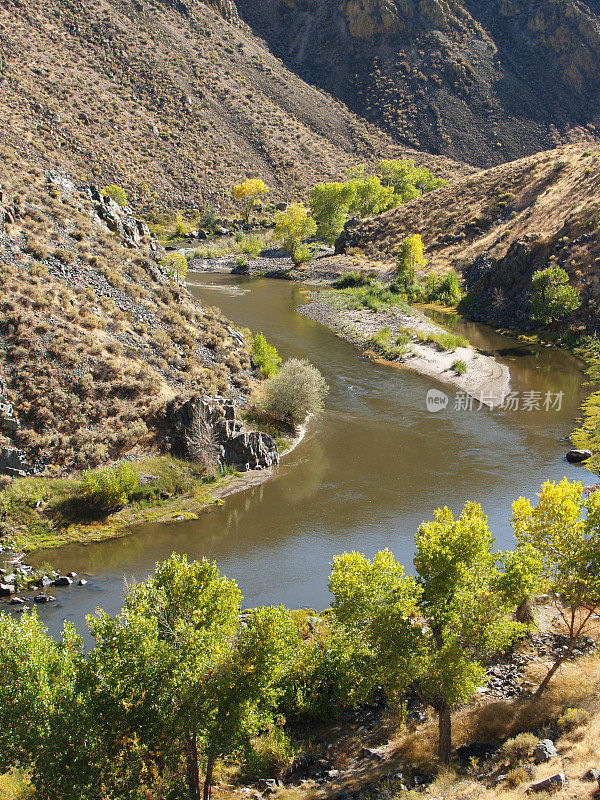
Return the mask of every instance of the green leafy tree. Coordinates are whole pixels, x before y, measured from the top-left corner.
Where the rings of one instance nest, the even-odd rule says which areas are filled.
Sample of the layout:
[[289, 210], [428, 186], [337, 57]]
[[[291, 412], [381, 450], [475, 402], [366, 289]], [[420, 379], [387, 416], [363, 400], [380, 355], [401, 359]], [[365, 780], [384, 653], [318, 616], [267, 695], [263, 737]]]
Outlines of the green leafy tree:
[[378, 171], [384, 186], [392, 187], [394, 195], [392, 205], [397, 206], [418, 198], [423, 194], [446, 185], [446, 180], [435, 178], [427, 167], [423, 166], [417, 167], [413, 160], [394, 160], [381, 160]]
[[451, 709], [471, 697], [485, 678], [484, 662], [495, 653], [503, 650], [524, 632], [524, 626], [510, 620], [508, 614], [535, 580], [535, 575], [515, 569], [520, 563], [518, 556], [505, 557], [503, 567], [498, 553], [493, 550], [494, 540], [489, 530], [486, 518], [478, 504], [469, 502], [456, 520], [448, 508], [438, 509], [433, 516], [435, 520], [421, 524], [416, 539], [415, 565], [418, 583], [422, 591], [418, 607], [425, 622], [422, 644], [426, 652], [423, 670], [413, 685], [422, 700], [432, 706], [438, 715], [439, 735], [439, 757], [442, 764], [449, 761], [451, 750]]
[[108, 197], [115, 201], [119, 206], [123, 207], [127, 205], [128, 199], [127, 195], [124, 189], [117, 185], [107, 185], [102, 190], [102, 194], [104, 197]]
[[583, 499], [583, 487], [581, 483], [571, 483], [565, 478], [559, 483], [547, 482], [543, 485], [535, 507], [528, 499], [520, 498], [513, 505], [512, 525], [519, 544], [538, 554], [542, 560], [541, 575], [545, 588], [551, 592], [569, 638], [568, 645], [555, 660], [535, 693], [541, 695], [562, 663], [569, 658], [578, 641], [597, 622], [596, 617], [600, 611], [600, 492], [595, 492], [588, 499]]
[[371, 561], [356, 552], [335, 558], [329, 587], [334, 596], [333, 610], [340, 622], [356, 635], [365, 639], [373, 653], [373, 662], [379, 665], [379, 676], [390, 693], [398, 698], [411, 685], [423, 702], [434, 708], [438, 716], [440, 761], [448, 762], [451, 750], [451, 711], [455, 706], [471, 697], [485, 677], [484, 660], [506, 647], [524, 630], [524, 626], [509, 620], [508, 614], [522, 595], [533, 585], [535, 578], [516, 555], [501, 557], [493, 549], [493, 540], [480, 506], [469, 502], [457, 520], [447, 508], [436, 510], [433, 521], [424, 523], [417, 533], [415, 563], [417, 579], [405, 575], [402, 568], [388, 551], [381, 552]]
[[282, 360], [277, 350], [274, 346], [269, 344], [263, 333], [257, 333], [254, 338], [252, 344], [252, 358], [256, 366], [260, 371], [264, 378], [270, 378], [279, 370]]
[[180, 285], [184, 284], [186, 280], [188, 268], [188, 264], [186, 256], [182, 253], [178, 252], [172, 252], [163, 257], [160, 263], [164, 268], [168, 276], [175, 284]]
[[291, 255], [292, 260], [296, 265], [296, 254], [302, 244], [308, 239], [315, 235], [317, 228], [315, 220], [309, 216], [308, 210], [301, 203], [292, 203], [286, 210], [276, 212], [274, 217], [275, 225], [273, 233], [273, 239], [281, 244], [282, 248]]
[[332, 182], [318, 184], [311, 190], [310, 199], [310, 207], [312, 215], [317, 223], [316, 235], [327, 241], [332, 242], [339, 236], [349, 215], [350, 208], [355, 199], [356, 193], [356, 187], [349, 183]]
[[[97, 642], [88, 659], [95, 693], [94, 704], [104, 718], [105, 737], [122, 742], [128, 754], [123, 763], [145, 763], [148, 778], [168, 765], [175, 771], [183, 757], [185, 764], [189, 797], [196, 800], [202, 795], [209, 798], [215, 760], [229, 754], [268, 723], [277, 700], [281, 671], [286, 668], [294, 630], [288, 613], [282, 608], [256, 609], [244, 627], [238, 621], [241, 596], [235, 583], [221, 576], [215, 564], [207, 561], [189, 563], [185, 557], [174, 555], [157, 568], [155, 576], [129, 590], [122, 613], [115, 619], [101, 611], [87, 621]], [[204, 787], [201, 791], [200, 761], [205, 763]]]
[[361, 554], [354, 552], [335, 556], [328, 586], [334, 598], [332, 609], [337, 620], [370, 654], [372, 663], [377, 665], [377, 673], [390, 697], [399, 699], [422, 669], [423, 650], [421, 641], [422, 637], [418, 622], [418, 604], [422, 591], [412, 576], [405, 574], [402, 565], [398, 564], [387, 549], [376, 555], [371, 561]]
[[427, 261], [424, 254], [424, 247], [422, 239], [418, 233], [405, 238], [402, 243], [398, 252], [397, 269], [398, 283], [403, 287], [407, 288], [414, 283], [416, 270], [427, 265]]
[[349, 208], [349, 214], [361, 217], [371, 217], [393, 206], [393, 200], [394, 192], [392, 187], [387, 187], [383, 186], [379, 177], [372, 175], [367, 176], [353, 178], [348, 182], [348, 186], [354, 191], [354, 196]]
[[6, 614], [0, 614], [0, 662], [2, 666], [2, 680], [0, 684], [0, 772], [5, 772], [14, 767], [35, 770], [38, 757], [53, 735], [53, 723], [58, 711], [62, 711], [65, 698], [71, 698], [80, 652], [80, 642], [71, 625], [66, 626], [60, 644], [54, 641], [34, 612], [26, 611], [18, 620]]
[[531, 297], [533, 316], [536, 322], [543, 325], [548, 325], [561, 319], [577, 310], [581, 305], [581, 300], [578, 290], [569, 284], [568, 274], [562, 268], [554, 267], [549, 267], [543, 270], [536, 271], [532, 277], [532, 293]]

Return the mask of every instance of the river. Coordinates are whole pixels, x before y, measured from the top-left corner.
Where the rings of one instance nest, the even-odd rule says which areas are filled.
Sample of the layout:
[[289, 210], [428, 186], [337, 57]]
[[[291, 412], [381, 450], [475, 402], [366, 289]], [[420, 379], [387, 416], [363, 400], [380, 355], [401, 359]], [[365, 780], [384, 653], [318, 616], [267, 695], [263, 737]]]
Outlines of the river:
[[[224, 573], [238, 581], [248, 607], [269, 602], [320, 609], [330, 604], [326, 581], [334, 554], [355, 549], [370, 556], [386, 546], [410, 569], [416, 528], [441, 504], [459, 512], [466, 500], [481, 502], [500, 547], [511, 547], [510, 503], [520, 495], [533, 496], [545, 479], [558, 480], [565, 476], [589, 485], [595, 478], [583, 468], [567, 464], [564, 456], [568, 445], [558, 440], [569, 435], [583, 395], [581, 365], [568, 353], [550, 348], [530, 347], [452, 315], [443, 315], [444, 323], [467, 335], [475, 346], [495, 353], [511, 370], [511, 389], [519, 393], [520, 409], [510, 410], [464, 409], [464, 399], [447, 387], [407, 370], [365, 360], [355, 348], [295, 309], [307, 299], [306, 288], [291, 282], [220, 275], [189, 274], [191, 291], [205, 304], [217, 306], [238, 325], [264, 332], [284, 357], [307, 358], [322, 371], [330, 387], [324, 412], [310, 423], [304, 441], [286, 457], [269, 482], [233, 496], [192, 522], [139, 526], [131, 536], [83, 546], [75, 545], [35, 554], [33, 562], [50, 561], [59, 568], [90, 575], [88, 586], [53, 590], [57, 602], [39, 607], [39, 613], [55, 636], [66, 619], [75, 622], [81, 632], [84, 616], [100, 606], [112, 614], [120, 609], [125, 583], [148, 576], [156, 563], [175, 551], [216, 560]], [[436, 387], [448, 394], [447, 408], [435, 414], [426, 409], [426, 393]], [[530, 409], [549, 393], [563, 393], [560, 410]]]

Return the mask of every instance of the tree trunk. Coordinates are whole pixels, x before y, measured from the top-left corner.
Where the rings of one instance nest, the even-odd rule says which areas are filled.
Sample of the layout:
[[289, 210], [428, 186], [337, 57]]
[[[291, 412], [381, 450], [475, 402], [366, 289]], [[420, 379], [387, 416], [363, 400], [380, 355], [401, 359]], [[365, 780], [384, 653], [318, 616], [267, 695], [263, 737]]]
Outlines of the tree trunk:
[[210, 800], [211, 790], [212, 784], [213, 770], [215, 761], [215, 757], [211, 754], [209, 754], [207, 762], [203, 793], [203, 800]]
[[534, 694], [535, 697], [540, 697], [544, 692], [553, 676], [562, 664], [567, 660], [571, 653], [576, 642], [576, 638], [572, 638], [567, 649], [554, 663], [546, 675], [538, 688]]
[[438, 754], [440, 763], [445, 764], [449, 763], [451, 754], [451, 710], [445, 703], [436, 709], [438, 714], [438, 725], [439, 733]]
[[186, 766], [189, 792], [190, 796], [190, 800], [200, 800], [201, 796], [200, 791], [200, 781], [198, 759], [197, 738], [195, 733], [190, 733], [186, 738]]

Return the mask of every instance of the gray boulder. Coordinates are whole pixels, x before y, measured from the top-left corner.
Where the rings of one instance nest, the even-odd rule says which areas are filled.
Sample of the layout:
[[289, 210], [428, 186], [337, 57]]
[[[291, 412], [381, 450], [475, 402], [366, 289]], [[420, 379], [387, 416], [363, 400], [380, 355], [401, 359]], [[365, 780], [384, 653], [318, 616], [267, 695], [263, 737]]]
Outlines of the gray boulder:
[[581, 778], [582, 781], [589, 782], [600, 782], [600, 771], [592, 768], [587, 771]]
[[0, 583], [0, 597], [8, 597], [15, 593], [15, 588], [13, 585], [5, 583]]
[[560, 772], [545, 779], [530, 785], [527, 790], [527, 793], [551, 792], [560, 790], [566, 785], [567, 781], [565, 774]]
[[542, 739], [536, 746], [534, 752], [534, 760], [536, 764], [545, 763], [558, 755], [558, 752], [553, 742], [549, 739]]
[[571, 463], [581, 463], [591, 458], [592, 454], [591, 450], [587, 449], [571, 449], [566, 455], [566, 459]]
[[66, 587], [72, 585], [72, 579], [66, 576], [62, 576], [54, 580], [52, 585], [58, 587]]
[[53, 596], [49, 595], [38, 595], [34, 597], [34, 603], [39, 604], [45, 604], [54, 601], [55, 599]]

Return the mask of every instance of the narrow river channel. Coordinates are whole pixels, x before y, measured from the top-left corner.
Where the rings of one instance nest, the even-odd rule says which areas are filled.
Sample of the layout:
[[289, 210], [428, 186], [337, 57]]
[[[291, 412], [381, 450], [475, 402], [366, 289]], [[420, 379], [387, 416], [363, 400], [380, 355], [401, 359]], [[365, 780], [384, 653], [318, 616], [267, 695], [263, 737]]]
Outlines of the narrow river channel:
[[[367, 361], [352, 346], [294, 310], [307, 299], [306, 289], [291, 282], [220, 275], [190, 274], [190, 289], [204, 304], [218, 307], [238, 325], [264, 332], [284, 357], [307, 358], [323, 372], [331, 388], [323, 415], [311, 422], [303, 443], [286, 456], [270, 481], [228, 498], [224, 504], [189, 522], [139, 526], [134, 534], [117, 540], [36, 553], [33, 562], [52, 561], [58, 568], [90, 574], [88, 586], [53, 590], [58, 602], [41, 607], [39, 613], [56, 635], [66, 618], [84, 630], [83, 617], [99, 606], [114, 614], [120, 608], [125, 582], [145, 578], [159, 561], [176, 551], [216, 560], [224, 573], [239, 582], [247, 606], [273, 602], [320, 609], [328, 605], [327, 575], [333, 554], [356, 549], [370, 555], [387, 546], [410, 570], [415, 530], [438, 506], [447, 505], [457, 513], [467, 499], [481, 502], [500, 547], [511, 546], [510, 503], [520, 495], [533, 496], [544, 480], [567, 478], [589, 484], [595, 478], [583, 468], [569, 465], [564, 458], [568, 445], [558, 440], [569, 435], [581, 401], [583, 377], [578, 362], [567, 353], [551, 349], [529, 347], [477, 325], [446, 315], [444, 323], [466, 333], [476, 347], [495, 353], [511, 370], [511, 390], [520, 393], [520, 408], [512, 411], [465, 409], [454, 391], [410, 371]], [[434, 414], [426, 409], [426, 392], [439, 387], [449, 396], [447, 409]], [[526, 409], [548, 393], [563, 393], [560, 410]]]

